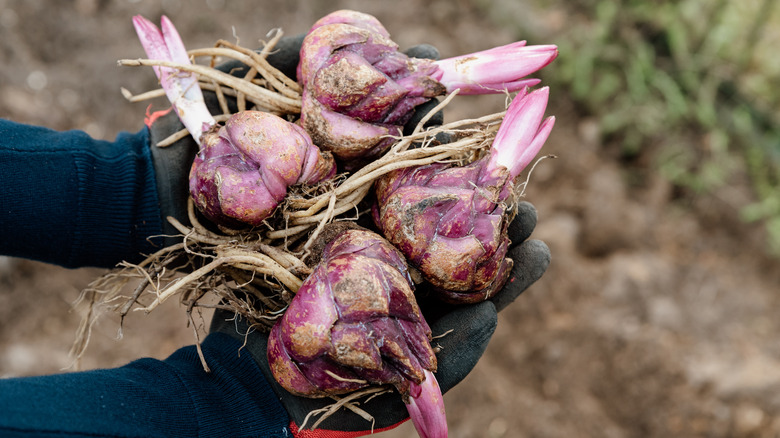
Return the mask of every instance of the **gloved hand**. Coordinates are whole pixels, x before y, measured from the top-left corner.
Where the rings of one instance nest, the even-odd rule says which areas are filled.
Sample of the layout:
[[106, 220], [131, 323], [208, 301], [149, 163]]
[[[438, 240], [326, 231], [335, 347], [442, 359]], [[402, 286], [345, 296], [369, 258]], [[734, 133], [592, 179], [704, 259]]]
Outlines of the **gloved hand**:
[[[435, 336], [455, 330], [435, 342], [439, 346], [437, 379], [443, 392], [455, 386], [469, 373], [483, 353], [496, 327], [498, 313], [544, 273], [550, 261], [549, 250], [543, 242], [527, 240], [536, 223], [536, 212], [532, 205], [523, 202], [519, 207], [519, 213], [509, 231], [514, 245], [507, 255], [515, 260], [512, 276], [504, 289], [489, 301], [473, 305], [458, 307], [430, 302], [420, 302]], [[195, 142], [188, 136], [165, 148], [156, 147], [158, 142], [181, 130], [183, 126], [171, 110], [147, 115], [162, 218], [166, 234], [171, 234], [164, 244], [169, 245], [179, 241], [178, 232], [165, 220], [170, 215], [183, 223], [188, 224], [186, 205], [189, 194], [189, 170], [197, 150]], [[352, 437], [395, 427], [408, 418], [408, 413], [398, 394], [392, 392], [373, 399], [360, 407], [373, 415], [376, 421], [373, 425], [355, 414], [342, 409], [322, 423], [318, 430], [305, 436]], [[332, 399], [311, 399], [293, 396], [276, 383], [271, 374], [266, 357], [267, 335], [253, 332], [248, 338], [247, 349], [260, 367], [290, 416], [292, 430], [299, 436], [298, 429], [310, 411], [332, 404]], [[294, 77], [303, 35], [281, 39], [268, 61], [290, 77]], [[225, 333], [243, 342], [248, 329], [246, 322], [239, 320], [231, 312], [217, 310], [210, 331]], [[438, 102], [434, 100], [418, 107], [415, 115], [406, 125], [404, 132], [409, 133]], [[406, 51], [410, 56], [438, 58], [438, 52], [432, 46], [421, 45]], [[240, 76], [245, 72], [241, 63], [231, 61], [220, 65], [219, 69]], [[204, 92], [207, 105], [214, 114], [221, 112], [214, 93]], [[428, 125], [442, 124], [443, 116], [439, 113], [430, 119]]]
[[[497, 313], [515, 300], [518, 296], [543, 275], [550, 262], [549, 248], [541, 241], [528, 239], [536, 224], [537, 214], [533, 205], [523, 201], [518, 207], [518, 214], [510, 226], [509, 235], [512, 242], [508, 255], [514, 260], [513, 270], [506, 286], [489, 301], [471, 305], [455, 306], [433, 301], [432, 297], [421, 297], [420, 305], [434, 336], [448, 334], [435, 340], [433, 345], [441, 348], [437, 355], [438, 369], [435, 375], [443, 393], [460, 383], [473, 368], [485, 350], [497, 324]], [[408, 419], [408, 412], [398, 393], [394, 391], [376, 397], [359, 406], [375, 418], [373, 424], [354, 413], [342, 408], [322, 422], [315, 431], [308, 429], [316, 419], [310, 419], [304, 433], [300, 427], [309, 413], [334, 403], [333, 398], [313, 399], [295, 396], [289, 393], [274, 380], [269, 367], [266, 352], [268, 334], [257, 332], [248, 333], [248, 325], [230, 311], [216, 310], [209, 332], [224, 333], [246, 344], [245, 348], [254, 358], [290, 416], [290, 428], [295, 436], [339, 438], [355, 437], [396, 427]]]
[[[187, 212], [187, 200], [189, 196], [189, 174], [191, 165], [199, 148], [189, 135], [166, 147], [155, 146], [161, 141], [184, 128], [177, 115], [169, 109], [147, 113], [145, 122], [150, 131], [151, 152], [154, 166], [164, 232], [167, 237], [163, 245], [168, 246], [180, 241], [179, 232], [165, 219], [170, 216], [185, 224], [189, 223]], [[270, 64], [289, 77], [295, 79], [301, 45], [305, 35], [280, 38], [267, 60]], [[422, 118], [439, 103], [435, 98], [428, 102], [418, 106], [414, 114], [405, 126], [404, 133], [408, 134], [415, 128]], [[435, 47], [425, 44], [410, 47], [406, 52], [411, 57], [438, 59], [439, 53]], [[237, 77], [243, 77], [247, 72], [247, 66], [235, 60], [229, 60], [215, 67], [221, 71], [228, 72]], [[215, 92], [203, 91], [205, 103], [212, 114], [222, 114]], [[443, 124], [443, 114], [439, 112], [429, 119], [426, 126]], [[230, 113], [236, 112], [235, 99], [227, 98]]]

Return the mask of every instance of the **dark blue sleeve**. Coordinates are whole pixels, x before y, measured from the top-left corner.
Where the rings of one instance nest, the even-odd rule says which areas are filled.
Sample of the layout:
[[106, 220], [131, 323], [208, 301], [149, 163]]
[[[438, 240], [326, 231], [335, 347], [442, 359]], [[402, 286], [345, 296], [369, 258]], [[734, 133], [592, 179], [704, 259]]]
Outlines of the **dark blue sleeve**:
[[204, 355], [212, 371], [208, 373], [204, 371], [194, 346], [182, 348], [165, 360], [141, 359], [119, 368], [60, 374], [47, 376], [0, 379], [0, 437], [94, 437], [99, 436], [122, 437], [290, 437], [288, 415], [248, 351], [240, 352], [241, 344], [227, 335], [216, 333], [208, 336], [202, 344]]
[[61, 132], [0, 119], [0, 172], [3, 182], [0, 192], [0, 254], [37, 260], [67, 267], [111, 267], [122, 260], [139, 261], [141, 253], [149, 254], [159, 248], [161, 239], [150, 242], [149, 237], [162, 235], [162, 225], [154, 172], [148, 144], [149, 134], [146, 128], [136, 134], [122, 133], [112, 142], [93, 139], [80, 130]]

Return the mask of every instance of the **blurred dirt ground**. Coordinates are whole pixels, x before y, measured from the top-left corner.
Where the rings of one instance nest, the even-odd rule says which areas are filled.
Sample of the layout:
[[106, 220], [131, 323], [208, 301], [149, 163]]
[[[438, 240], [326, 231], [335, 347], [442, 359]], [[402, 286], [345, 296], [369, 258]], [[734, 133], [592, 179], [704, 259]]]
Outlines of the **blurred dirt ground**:
[[[780, 320], [777, 316], [780, 275], [777, 262], [762, 255], [763, 231], [739, 222], [737, 210], [752, 199], [740, 178], [715, 196], [685, 197], [646, 167], [625, 167], [602, 141], [594, 122], [579, 116], [563, 90], [554, 89], [548, 112], [557, 116], [558, 123], [545, 149], [560, 158], [542, 162], [534, 172], [526, 197], [539, 209], [539, 225], [533, 236], [548, 243], [554, 258], [546, 275], [500, 316], [498, 330], [482, 360], [468, 378], [444, 397], [452, 437], [780, 437]], [[426, 41], [438, 47], [443, 56], [452, 56], [511, 42], [516, 37], [494, 25], [469, 1], [319, 2], [269, 0], [258, 2], [219, 0], [114, 1], [82, 0], [63, 2], [0, 0], [0, 117], [62, 130], [79, 128], [98, 138], [112, 139], [120, 130], [140, 130], [146, 104], [130, 104], [121, 97], [120, 86], [138, 93], [155, 87], [151, 70], [117, 67], [116, 59], [143, 56], [129, 20], [137, 12], [156, 20], [163, 11], [174, 20], [189, 48], [210, 46], [218, 39], [240, 39], [241, 45], [251, 45], [277, 26], [290, 35], [305, 31], [319, 16], [343, 7], [376, 14], [402, 48]], [[68, 354], [80, 317], [70, 309], [81, 288], [104, 271], [95, 269], [68, 270], [30, 261], [4, 258], [0, 260], [0, 376], [20, 376], [62, 372], [72, 363]], [[147, 316], [135, 314], [124, 326], [124, 338], [117, 341], [117, 322], [109, 317], [97, 329], [81, 367], [114, 367], [143, 356], [162, 358], [194, 340], [182, 309], [173, 302]], [[567, 12], [528, 9], [529, 43], [555, 43], [555, 30], [566, 25]], [[483, 115], [503, 108], [503, 97], [463, 98], [446, 113], [447, 120]], [[381, 436], [396, 437], [416, 436], [409, 424]], [[546, 74], [555, 74], [553, 62]]]

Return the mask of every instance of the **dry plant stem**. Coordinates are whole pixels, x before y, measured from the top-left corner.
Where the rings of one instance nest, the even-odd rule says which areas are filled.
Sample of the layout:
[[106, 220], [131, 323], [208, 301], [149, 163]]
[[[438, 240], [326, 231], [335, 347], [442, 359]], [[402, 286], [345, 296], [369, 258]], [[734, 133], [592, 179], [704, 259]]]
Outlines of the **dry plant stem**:
[[303, 249], [305, 256], [308, 255], [311, 245], [315, 242], [325, 225], [331, 221], [334, 215], [336, 202], [336, 196], [331, 196], [328, 208], [322, 217], [317, 227], [311, 235], [305, 244]]
[[[134, 94], [123, 86], [120, 90], [123, 97], [131, 103], [135, 103], [153, 99], [166, 97], [165, 91], [162, 89], [156, 89], [137, 94]], [[205, 79], [201, 79], [198, 84], [202, 90], [217, 92], [218, 87], [220, 89], [224, 96], [237, 97], [237, 92], [231, 88], [225, 88], [213, 79], [209, 78]], [[261, 84], [241, 78], [236, 78], [239, 80], [246, 81], [258, 86], [262, 86]]]
[[[239, 93], [238, 100], [238, 112], [242, 112], [246, 110], [246, 101], [244, 93]], [[257, 71], [254, 67], [250, 67], [249, 69], [243, 78], [246, 82], [247, 81], [251, 82], [257, 73]], [[268, 87], [263, 87], [266, 88]]]
[[417, 134], [423, 130], [425, 125], [434, 115], [440, 111], [450, 103], [455, 96], [459, 93], [459, 89], [456, 89], [425, 115], [419, 122], [416, 126], [412, 134], [413, 135]]
[[197, 352], [205, 372], [209, 373], [211, 370], [207, 363], [204, 355], [202, 349], [200, 339], [200, 335], [198, 331], [197, 326], [192, 316], [192, 311], [198, 299], [200, 299], [205, 293], [205, 291], [200, 290], [197, 297], [190, 302], [187, 307], [187, 314], [188, 320], [191, 325], [196, 341], [195, 343]]
[[[190, 133], [185, 129], [181, 129], [181, 130], [171, 135], [160, 141], [155, 145], [158, 147], [165, 147], [169, 146], [182, 139], [190, 136]], [[218, 115], [212, 117], [218, 122], [224, 122], [231, 116], [223, 114], [224, 115]]]
[[549, 158], [554, 159], [558, 157], [553, 154], [548, 154], [537, 159], [527, 173], [526, 178], [522, 183], [518, 184], [519, 187], [523, 187], [519, 194], [516, 195], [516, 197], [524, 197], [526, 189], [530, 180], [532, 174], [538, 164], [542, 161]]
[[[130, 102], [134, 103], [165, 97], [165, 91], [162, 89], [158, 89], [152, 90], [138, 94], [134, 94], [125, 88], [121, 88], [121, 92], [124, 98]], [[208, 78], [199, 82], [200, 88], [204, 91], [220, 92], [224, 96], [236, 98], [238, 94], [233, 88], [225, 88], [213, 79]], [[251, 83], [257, 86], [263, 86], [252, 81], [240, 78], [237, 79]], [[224, 108], [225, 103], [223, 101], [221, 108], [224, 114], [231, 115]], [[274, 111], [268, 111], [280, 115], [288, 114], [289, 113]]]
[[[463, 153], [463, 149], [455, 146], [468, 146], [465, 141], [461, 145], [452, 144], [445, 148], [439, 148], [437, 154], [420, 158], [413, 158], [405, 159], [407, 155], [427, 155], [426, 148], [417, 149], [413, 150], [408, 153], [398, 154], [390, 159], [388, 163], [383, 165], [375, 170], [352, 180], [348, 180], [349, 185], [345, 184], [343, 191], [348, 191], [354, 186], [361, 187], [371, 183], [380, 177], [394, 170], [408, 167], [425, 165], [446, 160], [456, 155]], [[419, 151], [424, 151], [424, 153], [416, 153]]]
[[243, 243], [249, 245], [259, 245], [267, 242], [263, 240], [258, 232], [254, 230], [237, 230], [220, 227], [221, 235], [210, 230], [201, 224], [196, 213], [193, 199], [188, 197], [188, 215], [193, 231], [200, 235], [209, 237], [215, 241], [219, 241], [224, 244], [235, 245], [239, 243]]
[[214, 48], [209, 48], [192, 50], [188, 52], [191, 56], [209, 56], [212, 58], [211, 65], [214, 66], [218, 57], [228, 57], [239, 61], [246, 65], [251, 67], [273, 87], [289, 97], [300, 97], [301, 91], [300, 85], [296, 82], [289, 78], [267, 62], [266, 57], [270, 54], [273, 47], [281, 36], [281, 32], [277, 32], [273, 40], [264, 46], [263, 50], [259, 53], [224, 40], [219, 40], [216, 44]]
[[[316, 197], [317, 202], [309, 207], [305, 210], [295, 210], [284, 213], [284, 216], [290, 220], [294, 220], [302, 218], [310, 218], [327, 205], [331, 203], [331, 200], [335, 197], [337, 201], [342, 203], [346, 201], [355, 203], [355, 201], [359, 202], [359, 199], [354, 199], [355, 193], [360, 191], [363, 186], [356, 186], [354, 191], [350, 193], [347, 191], [345, 196], [345, 191], [338, 192], [334, 190], [321, 196]], [[302, 198], [300, 199], [292, 199], [289, 201], [291, 205], [302, 204], [308, 199]], [[296, 222], [299, 223], [311, 223], [317, 221], [309, 221], [307, 222]], [[341, 194], [341, 197], [335, 196]], [[315, 198], [308, 198], [310, 200]]]
[[203, 277], [223, 265], [233, 265], [254, 272], [275, 277], [288, 289], [296, 293], [303, 281], [293, 275], [269, 257], [259, 253], [245, 250], [231, 249], [219, 255], [213, 260], [200, 268], [173, 282], [157, 293], [157, 298], [149, 305], [141, 310], [149, 313], [172, 296], [179, 292], [187, 285]]
[[290, 227], [286, 227], [285, 229], [279, 230], [270, 231], [265, 234], [267, 238], [272, 240], [289, 239], [305, 234], [314, 227], [313, 223], [308, 225], [302, 225]]
[[[250, 277], [247, 272], [236, 268], [226, 267], [225, 270], [233, 279], [240, 283], [239, 285], [239, 289], [245, 290], [253, 296], [261, 301], [263, 305], [270, 309], [278, 309], [283, 308], [286, 304], [282, 304], [274, 300], [267, 296], [261, 291], [252, 285], [252, 282], [257, 281], [253, 272]], [[261, 286], [269, 289], [275, 286], [263, 279], [264, 284]]]
[[[158, 279], [164, 275], [165, 269], [166, 266], [175, 260], [175, 257], [166, 259], [158, 265], [151, 267], [152, 273], [150, 274], [143, 270], [143, 279], [134, 290], [130, 298], [119, 310], [120, 320], [123, 320], [124, 318], [129, 312], [131, 308], [137, 301], [145, 289], [154, 282], [152, 275]], [[155, 289], [159, 289], [159, 284], [155, 284]], [[183, 248], [183, 244], [177, 245], [177, 247]], [[139, 267], [139, 271], [144, 268]]]
[[161, 89], [157, 89], [138, 94], [134, 94], [126, 88], [122, 87], [121, 86], [120, 91], [124, 98], [130, 102], [134, 103], [149, 100], [166, 96], [165, 90]]
[[[175, 218], [170, 216], [166, 218], [185, 238], [185, 240], [192, 240], [199, 243], [204, 243], [217, 246], [220, 245], [230, 245], [235, 244], [240, 241], [244, 242], [252, 235], [242, 235], [238, 233], [227, 236], [215, 233], [209, 230], [200, 223], [195, 213], [195, 208], [192, 199], [188, 199], [188, 213], [189, 219], [192, 224], [192, 228], [185, 226]], [[258, 244], [263, 242], [254, 242]]]
[[[401, 137], [397, 143], [389, 150], [392, 152], [401, 152], [407, 150], [410, 145], [416, 142], [426, 142], [426, 140], [432, 140], [437, 133], [452, 132], [461, 133], [465, 134], [470, 132], [477, 136], [482, 136], [488, 138], [493, 138], [489, 134], [494, 134], [498, 129], [500, 123], [503, 119], [505, 112], [500, 112], [473, 119], [468, 119], [452, 122], [448, 124], [437, 127], [431, 128], [423, 132], [418, 129], [408, 136]], [[447, 103], [446, 99], [442, 104]]]
[[[229, 117], [230, 112], [226, 98], [223, 90], [221, 86], [217, 82], [213, 80], [210, 81], [212, 85], [223, 115]], [[203, 87], [200, 88], [203, 90]]]
[[202, 235], [208, 236], [214, 239], [221, 240], [227, 242], [235, 240], [235, 238], [231, 236], [224, 236], [213, 232], [208, 229], [202, 224], [200, 222], [196, 213], [195, 204], [191, 197], [188, 197], [188, 218], [193, 228], [197, 232]]
[[192, 240], [198, 243], [202, 243], [212, 245], [220, 245], [229, 243], [235, 240], [223, 237], [217, 237], [201, 233], [193, 228], [193, 229], [188, 228], [172, 217], [168, 217], [169, 222], [179, 231], [184, 235], [185, 240]]
[[[395, 154], [387, 154], [378, 160], [355, 173], [346, 180], [340, 186], [333, 190], [333, 194], [339, 198], [343, 198], [351, 192], [359, 190], [371, 185], [378, 178], [394, 170], [405, 167], [429, 164], [445, 160], [463, 153], [466, 148], [476, 145], [476, 142], [459, 141], [459, 142], [427, 148], [414, 149]], [[304, 213], [289, 213], [292, 217], [301, 218], [312, 215], [324, 207], [329, 201], [331, 194], [327, 193], [317, 197], [306, 199], [295, 199], [290, 201], [293, 207], [307, 208]]]
[[238, 112], [240, 113], [246, 111], [247, 107], [246, 102], [246, 96], [243, 92], [239, 91], [236, 95], [237, 111]]
[[[294, 275], [290, 274], [288, 269], [283, 266], [272, 257], [263, 253], [255, 251], [239, 248], [229, 248], [225, 249], [217, 248], [217, 257], [235, 257], [256, 258], [260, 266], [265, 265], [271, 268], [271, 273], [278, 270], [282, 278], [276, 277], [286, 285], [289, 284], [297, 284], [298, 279]], [[255, 269], [253, 270], [264, 274], [256, 269]]]
[[282, 250], [276, 247], [265, 244], [260, 244], [258, 248], [259, 250], [273, 259], [283, 267], [289, 271], [296, 271], [305, 272], [307, 276], [310, 270], [303, 261], [287, 251]]
[[[374, 417], [366, 411], [358, 407], [356, 403], [349, 402], [351, 403], [345, 403], [343, 406], [353, 412], [362, 417], [363, 419], [372, 423], [371, 432], [373, 433], [375, 422]], [[312, 428], [316, 428], [324, 419], [318, 420]], [[341, 401], [341, 398], [335, 396], [331, 396], [337, 402]]]
[[143, 59], [124, 59], [117, 62], [121, 66], [156, 66], [167, 67], [196, 73], [202, 77], [213, 79], [241, 93], [245, 93], [249, 100], [261, 107], [273, 111], [277, 111], [290, 114], [297, 114], [301, 111], [301, 100], [288, 97], [249, 82], [212, 68], [196, 64], [182, 64], [168, 61]]
[[159, 305], [184, 287], [202, 277], [206, 274], [212, 271], [225, 262], [225, 258], [220, 260], [214, 260], [189, 274], [175, 281], [165, 288], [157, 292], [157, 298], [147, 307], [143, 308], [147, 313], [150, 312]]
[[[315, 223], [318, 229], [337, 216], [355, 208], [369, 192], [375, 180], [388, 173], [402, 168], [463, 159], [477, 151], [487, 149], [499, 126], [504, 113], [498, 113], [477, 119], [463, 121], [403, 137], [388, 153], [354, 173], [336, 187], [318, 196], [308, 198], [302, 197], [289, 197], [283, 214], [288, 225], [284, 230], [277, 230], [266, 233], [266, 237], [271, 239], [294, 236], [298, 233], [307, 233]], [[456, 131], [463, 137], [449, 144], [430, 145], [436, 133], [453, 131], [453, 126], [460, 128]], [[423, 147], [407, 149], [415, 141], [422, 141]], [[310, 245], [311, 238], [305, 248]], [[441, 104], [446, 105], [447, 101]]]
[[302, 281], [268, 255], [255, 251], [239, 248], [218, 248], [216, 260], [225, 259], [229, 260], [231, 265], [242, 267], [245, 271], [273, 276], [285, 286], [294, 292], [300, 287]]
[[411, 139], [418, 138], [422, 135], [430, 135], [431, 133], [440, 132], [456, 131], [467, 128], [474, 128], [479, 126], [488, 125], [500, 124], [507, 112], [503, 111], [471, 119], [464, 119], [455, 121], [432, 128], [424, 132], [419, 132], [415, 134], [408, 136]]
[[344, 382], [351, 382], [361, 384], [368, 384], [368, 381], [367, 381], [363, 379], [350, 379], [342, 377], [339, 376], [331, 371], [325, 369], [325, 373], [336, 380]]
[[271, 54], [271, 53], [276, 46], [276, 44], [280, 41], [284, 34], [281, 28], [275, 28], [268, 32], [266, 36], [271, 36], [271, 39], [265, 43], [263, 48], [260, 54], [264, 57], [266, 57]]
[[[324, 212], [307, 216], [301, 215], [290, 219], [291, 225], [298, 225], [320, 223], [325, 220], [330, 221], [332, 218], [355, 208], [368, 193], [372, 185], [368, 184], [359, 187], [353, 192], [345, 196], [340, 199], [333, 196], [330, 199], [328, 210]], [[332, 202], [333, 208], [330, 207]]]
[[[223, 283], [207, 290], [219, 297], [219, 303], [212, 305], [199, 303], [197, 307], [206, 308], [215, 308], [226, 310], [243, 317], [251, 324], [250, 328], [260, 327], [265, 331], [271, 330], [270, 329], [286, 307], [287, 303], [285, 302], [281, 304], [274, 303], [273, 307], [267, 308], [263, 308], [262, 306], [258, 309], [251, 297], [257, 297], [254, 295], [246, 295], [253, 294], [254, 288], [250, 286], [245, 288], [238, 289], [237, 287]], [[236, 294], [239, 289], [243, 293]]]
[[[385, 155], [360, 169], [348, 178], [333, 191], [337, 198], [342, 198], [348, 193], [374, 181], [379, 177], [393, 170], [405, 167], [429, 164], [457, 156], [471, 150], [488, 147], [490, 140], [497, 129], [504, 113], [499, 113], [476, 119], [464, 120], [432, 129], [428, 131], [401, 138], [397, 144]], [[451, 143], [412, 149], [407, 149], [414, 141], [432, 138], [436, 133], [452, 131], [468, 125], [482, 125], [481, 129], [473, 128], [473, 135], [468, 136]], [[289, 200], [291, 207], [306, 210], [298, 212], [289, 212], [290, 217], [303, 217], [310, 216], [325, 207], [332, 193], [326, 193], [309, 199], [297, 198]]]
[[308, 422], [312, 416], [322, 414], [322, 415], [311, 427], [312, 430], [317, 428], [323, 421], [343, 406], [351, 410], [359, 415], [363, 418], [373, 423], [374, 418], [364, 410], [357, 408], [353, 402], [357, 399], [369, 395], [378, 395], [391, 390], [383, 387], [374, 387], [354, 392], [342, 398], [332, 397], [336, 402], [323, 408], [311, 411], [305, 418], [300, 427], [301, 430], [305, 429]]
[[[74, 365], [76, 365], [86, 350], [91, 339], [92, 328], [99, 317], [98, 304], [107, 305], [113, 301], [120, 299], [120, 292], [129, 281], [140, 276], [141, 282], [134, 290], [132, 294], [119, 309], [122, 320], [129, 309], [138, 299], [143, 291], [152, 282], [152, 276], [159, 279], [165, 275], [165, 267], [175, 259], [171, 255], [183, 249], [183, 244], [177, 244], [163, 249], [151, 255], [137, 265], [124, 263], [119, 271], [113, 270], [99, 277], [84, 289], [75, 303], [74, 308], [82, 305], [87, 308], [86, 315], [82, 317], [76, 332], [74, 343], [69, 353], [74, 359]], [[163, 260], [158, 267], [152, 264], [158, 260]], [[151, 268], [152, 274], [146, 273], [145, 266]], [[135, 276], [131, 272], [136, 272]]]
[[195, 57], [206, 56], [231, 58], [241, 62], [253, 69], [268, 82], [270, 86], [278, 91], [282, 94], [293, 99], [300, 99], [301, 91], [300, 85], [269, 64], [265, 58], [267, 56], [249, 49], [238, 46], [224, 40], [219, 40], [214, 48], [208, 48], [198, 49], [187, 51], [190, 55]]
[[453, 332], [454, 332], [454, 329], [451, 329], [439, 335], [433, 336], [432, 335], [432, 339], [439, 339], [444, 337], [448, 335]]

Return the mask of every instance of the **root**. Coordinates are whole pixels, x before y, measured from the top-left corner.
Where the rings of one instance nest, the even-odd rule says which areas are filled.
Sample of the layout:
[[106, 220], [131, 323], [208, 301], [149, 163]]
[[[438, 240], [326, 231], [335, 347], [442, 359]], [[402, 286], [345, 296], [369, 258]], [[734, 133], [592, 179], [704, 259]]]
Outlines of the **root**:
[[529, 182], [532, 174], [538, 164], [545, 159], [549, 158], [554, 159], [558, 156], [551, 154], [540, 157], [536, 160], [534, 162], [532, 166], [529, 170], [527, 174], [526, 179], [521, 183], [517, 185], [515, 189], [521, 189], [519, 193], [515, 194], [516, 198], [520, 198], [525, 196], [525, 192]]
[[[336, 216], [357, 207], [369, 192], [375, 181], [392, 171], [408, 167], [451, 161], [472, 161], [478, 152], [488, 149], [503, 117], [504, 113], [496, 113], [479, 119], [463, 120], [424, 131], [417, 129], [409, 136], [401, 137], [386, 154], [352, 174], [332, 189], [316, 196], [297, 196], [294, 192], [288, 195], [282, 208], [285, 222], [289, 226], [300, 226], [308, 224], [318, 223], [329, 215], [331, 210]], [[434, 140], [438, 133], [453, 133], [458, 139], [451, 143], [439, 144]], [[311, 227], [304, 227], [306, 233]], [[420, 147], [411, 148], [415, 144]], [[331, 201], [335, 196], [336, 202]]]
[[[163, 66], [196, 73], [201, 89], [214, 91], [218, 96], [224, 114], [228, 114], [227, 107], [224, 103], [224, 96], [236, 97], [240, 111], [246, 108], [246, 103], [251, 102], [257, 109], [281, 115], [300, 113], [302, 91], [299, 84], [268, 63], [266, 59], [283, 33], [277, 30], [270, 41], [266, 43], [260, 53], [220, 39], [214, 47], [191, 50], [187, 53], [194, 59], [209, 58], [209, 65], [194, 64], [180, 64], [167, 61], [143, 59], [129, 60], [130, 59], [119, 60], [118, 64], [124, 66]], [[232, 59], [243, 63], [249, 70], [243, 78], [216, 69], [215, 64], [226, 59]], [[129, 100], [135, 102], [164, 96], [164, 91], [160, 89], [136, 95], [123, 88], [122, 93]]]
[[[268, 63], [266, 59], [282, 35], [280, 30], [272, 31], [272, 37], [259, 52], [220, 39], [214, 47], [187, 51], [193, 59], [209, 58], [209, 66], [195, 63], [186, 65], [165, 61], [144, 59], [128, 60], [119, 60], [118, 64], [124, 66], [165, 66], [196, 73], [200, 89], [215, 92], [223, 114], [214, 116], [217, 122], [222, 122], [231, 116], [224, 96], [235, 97], [240, 112], [247, 109], [247, 102], [255, 109], [279, 115], [299, 115], [301, 108], [301, 88], [299, 84]], [[249, 68], [245, 77], [237, 77], [214, 68], [218, 60], [230, 59], [240, 61]], [[122, 87], [121, 92], [126, 99], [132, 102], [137, 102], [164, 97], [165, 93], [162, 88], [135, 94]], [[158, 147], [164, 147], [190, 135], [183, 129], [158, 143]]]
[[392, 391], [390, 387], [373, 387], [354, 392], [344, 397], [330, 396], [336, 402], [320, 409], [309, 412], [300, 426], [301, 430], [305, 429], [308, 422], [315, 416], [321, 415], [319, 419], [309, 428], [314, 430], [325, 420], [336, 412], [342, 407], [346, 408], [357, 414], [367, 421], [372, 422], [372, 434], [375, 420], [368, 412], [358, 407], [359, 402], [355, 401], [364, 397], [369, 397], [363, 402], [366, 402], [376, 396]]
[[188, 321], [193, 330], [193, 333], [196, 340], [196, 344], [195, 342], [197, 352], [200, 359], [205, 372], [210, 372], [210, 368], [207, 363], [201, 347], [200, 338], [200, 333], [192, 315], [193, 310], [197, 302], [206, 292], [201, 290], [202, 291], [198, 291], [197, 295], [194, 299], [190, 300], [187, 306], [187, 313]]
[[[93, 326], [102, 315], [112, 313], [119, 315], [120, 330], [125, 317], [131, 311], [150, 312], [171, 298], [178, 297], [185, 306], [199, 345], [199, 339], [192, 315], [194, 308], [225, 308], [240, 314], [253, 324], [269, 330], [279, 311], [285, 308], [309, 271], [302, 261], [284, 249], [270, 245], [252, 235], [232, 236], [221, 236], [205, 229], [196, 221], [194, 227], [188, 228], [173, 219], [174, 226], [181, 231], [184, 241], [153, 254], [139, 264], [123, 263], [95, 280], [83, 290], [75, 306], [85, 308], [71, 353], [75, 364], [81, 358], [89, 343]], [[203, 360], [204, 368], [209, 368]]]
[[242, 93], [246, 99], [256, 105], [258, 109], [277, 114], [295, 114], [300, 113], [301, 106], [300, 99], [295, 99], [273, 92], [268, 89], [249, 81], [241, 79], [215, 69], [196, 64], [183, 64], [160, 60], [139, 59], [133, 60], [125, 59], [117, 61], [120, 66], [156, 66], [167, 67], [195, 73], [201, 77], [209, 79], [234, 89], [236, 93]]

